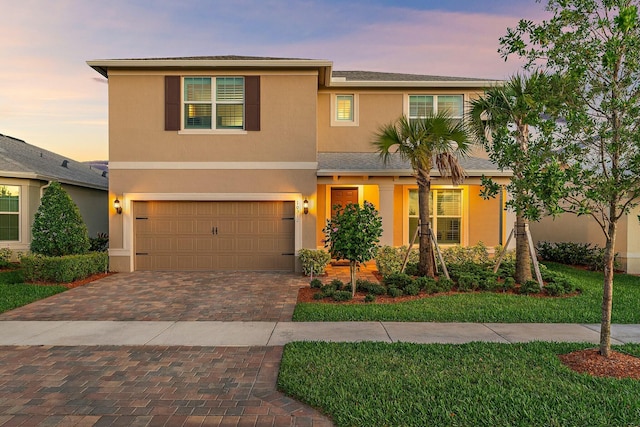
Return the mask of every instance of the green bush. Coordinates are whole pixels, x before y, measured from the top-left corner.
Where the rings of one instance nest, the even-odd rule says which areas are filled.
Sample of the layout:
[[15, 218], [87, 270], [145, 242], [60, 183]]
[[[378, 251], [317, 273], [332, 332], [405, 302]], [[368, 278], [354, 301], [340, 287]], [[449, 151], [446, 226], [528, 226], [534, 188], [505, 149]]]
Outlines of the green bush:
[[299, 249], [298, 254], [304, 274], [308, 276], [323, 274], [327, 266], [331, 260], [331, 255], [327, 251], [319, 249], [320, 250], [306, 249]]
[[414, 296], [418, 295], [420, 291], [420, 289], [419, 285], [414, 282], [416, 281], [413, 281], [413, 282], [405, 287], [404, 291], [407, 295]]
[[412, 263], [407, 263], [404, 273], [405, 273], [411, 276], [418, 276], [419, 274], [418, 267], [418, 263]]
[[313, 288], [317, 288], [317, 289], [321, 288], [323, 284], [321, 280], [316, 278], [315, 278], [310, 281], [310, 287]]
[[342, 290], [345, 285], [344, 282], [339, 279], [333, 279], [329, 284], [335, 288], [335, 290]]
[[90, 246], [89, 250], [92, 252], [104, 252], [108, 251], [109, 241], [109, 237], [107, 233], [98, 233], [96, 237], [89, 237], [90, 242]]
[[536, 294], [540, 292], [540, 288], [538, 282], [534, 280], [529, 280], [522, 284], [521, 283], [520, 292], [522, 294]]
[[474, 291], [474, 290], [478, 289], [478, 280], [477, 276], [467, 273], [463, 273], [458, 278], [458, 282], [457, 286], [459, 291], [464, 292]]
[[415, 283], [419, 288], [419, 289], [424, 291], [427, 293], [431, 294], [436, 292], [437, 284], [436, 280], [432, 278], [424, 276], [415, 279]]
[[10, 248], [1, 248], [0, 251], [0, 268], [6, 268], [10, 266], [11, 265], [12, 251]]
[[442, 255], [446, 264], [459, 264], [464, 263], [487, 264], [491, 263], [487, 247], [480, 241], [477, 245], [473, 246], [465, 247], [457, 245], [447, 248], [442, 251]]
[[344, 290], [346, 291], [338, 291], [334, 292], [333, 297], [334, 301], [344, 301], [351, 300], [352, 298], [352, 292], [350, 291]]
[[371, 302], [375, 302], [376, 298], [376, 295], [370, 293], [366, 295], [364, 301], [367, 303]]
[[371, 294], [378, 295], [384, 295], [386, 292], [386, 287], [383, 285], [378, 283], [365, 280], [359, 278], [356, 283], [357, 285], [357, 291], [364, 292]]
[[387, 290], [388, 295], [394, 298], [397, 297], [401, 296], [405, 293], [402, 290], [395, 287], [389, 287]]
[[384, 284], [388, 287], [394, 287], [404, 291], [407, 286], [411, 285], [414, 281], [411, 276], [404, 273], [392, 273], [384, 278]]
[[36, 282], [40, 281], [58, 283], [66, 283], [85, 278], [94, 274], [106, 272], [108, 268], [108, 254], [104, 252], [94, 252], [86, 254], [49, 257], [41, 255], [31, 255], [23, 256], [21, 260], [21, 265], [24, 272], [25, 281], [30, 282]]
[[451, 279], [447, 279], [447, 278], [442, 277], [436, 282], [436, 286], [435, 291], [438, 292], [450, 292], [454, 285], [454, 283]]
[[502, 289], [506, 291], [515, 289], [515, 279], [512, 277], [511, 276], [503, 278]]
[[[381, 246], [378, 250], [375, 260], [378, 271], [383, 277], [385, 277], [390, 274], [400, 272], [405, 255], [408, 249], [407, 246], [396, 247], [388, 246]], [[408, 261], [408, 265], [413, 264], [417, 265], [419, 258], [419, 253], [417, 248], [413, 248], [409, 254]]]
[[32, 228], [31, 252], [46, 256], [59, 256], [79, 254], [86, 254], [89, 250], [90, 244], [87, 229], [76, 205], [71, 198], [58, 182], [52, 182], [46, 189], [42, 197], [40, 206], [36, 212]]
[[[543, 260], [555, 262], [570, 265], [575, 265], [586, 266], [595, 271], [604, 271], [604, 253], [605, 249], [597, 246], [593, 246], [589, 243], [559, 242], [539, 242], [537, 246], [538, 253]], [[618, 267], [619, 263], [617, 259], [618, 254], [615, 254], [614, 261], [614, 267]]]

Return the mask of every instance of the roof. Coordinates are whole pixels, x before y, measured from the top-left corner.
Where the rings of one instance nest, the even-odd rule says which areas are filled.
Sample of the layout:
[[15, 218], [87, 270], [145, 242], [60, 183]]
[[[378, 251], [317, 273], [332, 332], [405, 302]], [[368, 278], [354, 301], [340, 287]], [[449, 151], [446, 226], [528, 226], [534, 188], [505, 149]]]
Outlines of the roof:
[[432, 75], [363, 71], [333, 71], [333, 61], [321, 59], [287, 58], [232, 55], [220, 55], [218, 56], [197, 56], [142, 58], [114, 59], [91, 60], [86, 63], [108, 79], [109, 69], [126, 68], [155, 68], [174, 69], [215, 68], [226, 69], [233, 68], [237, 69], [276, 68], [310, 68], [319, 70], [320, 84], [329, 87], [463, 87], [483, 87], [499, 83], [499, 80], [465, 77], [437, 76]]
[[[346, 152], [320, 152], [317, 157], [318, 163], [318, 176], [331, 176], [335, 175], [350, 176], [368, 175], [387, 176], [413, 176], [413, 171], [409, 162], [402, 159], [398, 153], [391, 154], [386, 165], [378, 153]], [[494, 163], [487, 159], [476, 157], [461, 157], [460, 162], [468, 176], [480, 176], [484, 175], [495, 176], [512, 176], [512, 171], [500, 171]], [[438, 171], [434, 169], [434, 175], [438, 177]]]
[[107, 174], [102, 171], [44, 149], [29, 144], [19, 139], [0, 134], [0, 177], [35, 179], [49, 181], [58, 181], [62, 183], [103, 190], [108, 190], [108, 181]]

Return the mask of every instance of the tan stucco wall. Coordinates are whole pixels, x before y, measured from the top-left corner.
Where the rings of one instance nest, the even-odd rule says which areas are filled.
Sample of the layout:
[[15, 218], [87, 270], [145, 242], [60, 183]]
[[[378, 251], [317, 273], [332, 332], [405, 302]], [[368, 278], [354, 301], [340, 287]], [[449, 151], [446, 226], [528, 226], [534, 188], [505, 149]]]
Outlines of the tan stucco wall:
[[[504, 228], [504, 210], [500, 203], [500, 198], [496, 198], [485, 200], [480, 197], [481, 186], [477, 185], [471, 185], [467, 187], [469, 208], [468, 210], [469, 232], [468, 244], [472, 246], [481, 242], [490, 248], [499, 244]], [[500, 217], [503, 216], [502, 224]]]
[[88, 229], [89, 237], [96, 238], [98, 233], [108, 233], [108, 211], [109, 207], [108, 202], [108, 194], [106, 190], [99, 190], [80, 187], [64, 184], [63, 187], [69, 194], [76, 204]]
[[[261, 75], [261, 130], [253, 132], [227, 133], [203, 132], [199, 134], [180, 134], [175, 131], [164, 131], [164, 76], [172, 73], [159, 73], [155, 75], [139, 75], [114, 72], [109, 77], [109, 131], [110, 135], [109, 146], [110, 162], [126, 161], [133, 162], [170, 161], [174, 162], [203, 161], [311, 161], [316, 162], [316, 99], [317, 77], [314, 73], [273, 75]], [[210, 76], [212, 72], [202, 71], [188, 74]], [[227, 72], [221, 75], [248, 75], [240, 72]]]

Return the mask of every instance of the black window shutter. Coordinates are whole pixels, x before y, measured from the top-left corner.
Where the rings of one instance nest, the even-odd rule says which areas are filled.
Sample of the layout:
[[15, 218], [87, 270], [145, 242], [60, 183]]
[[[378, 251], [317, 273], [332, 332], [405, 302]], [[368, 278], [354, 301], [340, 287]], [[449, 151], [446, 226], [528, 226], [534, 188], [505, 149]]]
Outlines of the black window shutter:
[[260, 76], [245, 76], [245, 108], [246, 118], [245, 129], [248, 131], [260, 131]]
[[176, 131], [180, 130], [180, 76], [165, 76], [165, 131]]

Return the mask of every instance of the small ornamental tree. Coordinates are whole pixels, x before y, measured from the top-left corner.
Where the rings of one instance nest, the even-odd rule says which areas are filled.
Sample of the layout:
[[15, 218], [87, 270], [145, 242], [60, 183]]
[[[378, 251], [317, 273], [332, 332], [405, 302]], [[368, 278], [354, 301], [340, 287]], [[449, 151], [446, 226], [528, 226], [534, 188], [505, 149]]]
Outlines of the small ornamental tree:
[[46, 188], [41, 200], [41, 204], [36, 213], [32, 229], [31, 252], [47, 256], [59, 256], [88, 253], [90, 244], [86, 226], [76, 205], [68, 194], [58, 182], [54, 182]]
[[365, 201], [362, 207], [357, 204], [350, 203], [343, 207], [339, 205], [334, 206], [335, 214], [327, 223], [323, 231], [325, 235], [325, 246], [330, 252], [334, 259], [347, 259], [350, 263], [350, 271], [352, 295], [355, 295], [356, 285], [356, 264], [372, 260], [376, 255], [379, 239], [382, 234], [382, 220], [372, 203]]

